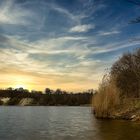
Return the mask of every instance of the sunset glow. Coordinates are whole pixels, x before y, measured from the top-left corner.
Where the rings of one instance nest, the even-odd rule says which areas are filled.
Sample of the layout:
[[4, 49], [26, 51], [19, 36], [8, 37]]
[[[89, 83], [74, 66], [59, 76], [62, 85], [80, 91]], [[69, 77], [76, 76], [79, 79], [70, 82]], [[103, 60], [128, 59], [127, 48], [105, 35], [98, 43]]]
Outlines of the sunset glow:
[[99, 84], [106, 69], [110, 68], [114, 61], [115, 61], [121, 56], [123, 52], [132, 51], [140, 45], [140, 41], [130, 41], [134, 38], [135, 39], [140, 36], [138, 24], [132, 25], [127, 23], [139, 14], [139, 10], [136, 5], [131, 4], [126, 1], [107, 1], [99, 0], [101, 1], [87, 0], [64, 0], [60, 1], [52, 0], [36, 0], [24, 1], [16, 0], [1, 0], [0, 3], [0, 88], [6, 88], [10, 86], [17, 88], [21, 87], [30, 89], [41, 90], [43, 91], [47, 87], [55, 89], [60, 88], [71, 91], [81, 91], [93, 88], [93, 89], [97, 89]]
[[19, 86], [17, 83], [17, 86], [16, 84], [14, 88], [22, 88], [27, 89], [27, 87], [26, 86], [21, 84]]

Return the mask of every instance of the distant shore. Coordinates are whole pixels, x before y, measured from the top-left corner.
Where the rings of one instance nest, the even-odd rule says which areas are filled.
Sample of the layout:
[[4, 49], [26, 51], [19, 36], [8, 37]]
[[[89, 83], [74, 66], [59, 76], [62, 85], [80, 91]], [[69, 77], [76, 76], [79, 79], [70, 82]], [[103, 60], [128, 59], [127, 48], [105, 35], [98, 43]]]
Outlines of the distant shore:
[[60, 89], [54, 90], [52, 90], [48, 88], [45, 89], [45, 92], [37, 91], [29, 91], [26, 89], [20, 88], [16, 89], [10, 88], [6, 88], [8, 89], [0, 89], [0, 105], [8, 105], [15, 106], [13, 105], [24, 106], [89, 106], [89, 104], [91, 104], [93, 94], [93, 90], [88, 90], [84, 92], [80, 92], [76, 93], [64, 91]]

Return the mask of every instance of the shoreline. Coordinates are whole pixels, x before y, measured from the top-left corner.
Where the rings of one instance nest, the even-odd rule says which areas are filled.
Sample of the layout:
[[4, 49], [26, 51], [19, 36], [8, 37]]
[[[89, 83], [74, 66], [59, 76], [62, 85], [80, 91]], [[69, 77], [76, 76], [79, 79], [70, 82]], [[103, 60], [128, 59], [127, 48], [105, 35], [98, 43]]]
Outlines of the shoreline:
[[101, 115], [103, 116], [98, 116], [96, 115], [96, 111], [93, 111], [94, 116], [98, 119], [102, 119], [117, 120], [121, 120], [136, 121], [140, 121], [140, 108], [134, 108], [136, 109], [128, 110], [121, 110], [120, 112], [117, 110], [116, 110], [110, 114], [106, 116]]
[[42, 107], [40, 106], [45, 107], [91, 107], [90, 103], [89, 105], [0, 105], [0, 107], [9, 107], [7, 106], [14, 107], [29, 107], [27, 106], [31, 107], [29, 106], [33, 107], [31, 106], [36, 107]]

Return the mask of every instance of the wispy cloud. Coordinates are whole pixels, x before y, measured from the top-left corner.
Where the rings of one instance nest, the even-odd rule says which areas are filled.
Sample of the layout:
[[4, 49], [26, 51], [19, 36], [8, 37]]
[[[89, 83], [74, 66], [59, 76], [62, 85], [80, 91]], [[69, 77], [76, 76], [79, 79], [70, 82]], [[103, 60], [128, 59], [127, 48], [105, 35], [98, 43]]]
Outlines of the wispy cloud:
[[112, 31], [108, 32], [110, 31], [104, 32], [106, 31], [100, 31], [99, 34], [101, 36], [107, 36], [117, 34], [121, 33], [119, 32], [121, 31], [113, 30], [115, 31]]
[[[125, 22], [129, 19], [128, 14], [126, 11], [131, 9], [123, 6], [120, 10], [114, 9], [113, 8], [115, 4], [115, 8], [121, 6], [117, 1], [113, 5], [108, 2], [104, 3], [104, 1], [84, 0], [67, 1], [66, 3], [53, 1], [42, 1], [38, 0], [34, 1], [24, 0], [23, 1], [17, 0], [4, 0], [0, 2], [0, 73], [0, 77], [5, 78], [8, 72], [13, 78], [18, 73], [23, 78], [22, 74], [28, 76], [32, 79], [31, 83], [45, 87], [45, 83], [51, 87], [54, 85], [63, 88], [67, 87], [79, 88], [96, 87], [101, 79], [104, 69], [108, 68], [124, 51], [132, 49], [140, 45], [140, 43], [137, 38], [139, 38], [138, 27], [137, 25], [129, 25]], [[132, 35], [135, 39], [135, 41], [130, 41]], [[127, 17], [122, 19], [122, 16]]]
[[[47, 39], [43, 39], [33, 42], [25, 41], [17, 37], [12, 37], [8, 36], [10, 37], [5, 37], [5, 41], [1, 41], [1, 44], [5, 42], [7, 46], [9, 45], [11, 47], [4, 48], [0, 48], [0, 66], [4, 69], [9, 66], [18, 69], [18, 71], [23, 71], [38, 75], [44, 75], [42, 76], [50, 79], [46, 80], [51, 84], [59, 84], [56, 82], [50, 82], [56, 80], [61, 82], [60, 86], [65, 89], [65, 86], [68, 86], [69, 84], [73, 84], [78, 86], [79, 82], [78, 80], [83, 79], [84, 81], [82, 84], [83, 86], [85, 81], [88, 83], [96, 82], [95, 86], [96, 88], [104, 72], [104, 69], [110, 66], [113, 61], [113, 57], [110, 61], [102, 60], [98, 58], [90, 58], [87, 56], [91, 55], [93, 56], [99, 54], [110, 52], [140, 44], [135, 42], [131, 43], [126, 41], [117, 43], [109, 43], [103, 46], [99, 46], [88, 48], [88, 43], [97, 38], [76, 37], [78, 38], [70, 36], [66, 36], [55, 38]], [[39, 78], [44, 82], [46, 78]], [[67, 81], [65, 78], [63, 77], [67, 77]], [[77, 80], [72, 80], [76, 78]], [[90, 73], [90, 77], [88, 77], [89, 75]], [[83, 42], [84, 39], [84, 44]]]
[[90, 24], [86, 25], [78, 25], [73, 27], [68, 31], [71, 32], [86, 32], [90, 30], [90, 29], [94, 29], [95, 27], [95, 25], [91, 25]]
[[69, 10], [62, 7], [58, 5], [53, 3], [54, 4], [50, 3], [52, 4], [48, 4], [49, 8], [50, 8], [66, 16], [73, 22], [76, 24], [80, 24], [82, 19], [86, 18], [87, 17], [89, 16], [83, 12], [79, 11], [78, 13], [73, 13], [69, 11]]
[[29, 20], [28, 17], [30, 17], [30, 12], [21, 8], [21, 7], [15, 5], [17, 4], [14, 4], [14, 0], [5, 0], [0, 7], [0, 24], [5, 24], [20, 25], [25, 25], [29, 24]]

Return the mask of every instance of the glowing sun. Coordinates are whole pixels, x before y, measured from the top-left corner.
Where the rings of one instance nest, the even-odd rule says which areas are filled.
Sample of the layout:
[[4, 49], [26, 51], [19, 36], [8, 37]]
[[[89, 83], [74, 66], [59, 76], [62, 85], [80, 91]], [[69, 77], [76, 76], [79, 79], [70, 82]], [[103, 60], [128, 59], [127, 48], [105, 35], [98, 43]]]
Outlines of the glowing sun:
[[26, 85], [21, 84], [17, 84], [16, 86], [15, 84], [15, 88], [21, 88], [26, 89], [27, 88]]

